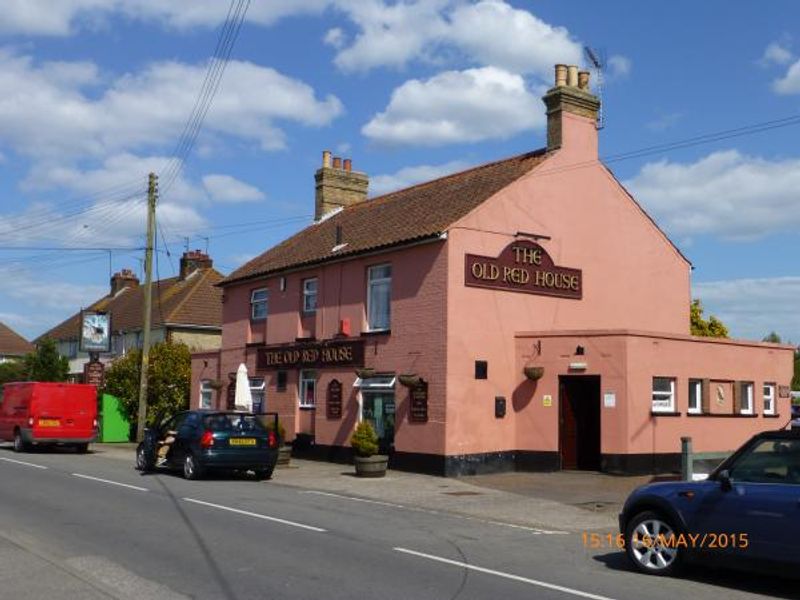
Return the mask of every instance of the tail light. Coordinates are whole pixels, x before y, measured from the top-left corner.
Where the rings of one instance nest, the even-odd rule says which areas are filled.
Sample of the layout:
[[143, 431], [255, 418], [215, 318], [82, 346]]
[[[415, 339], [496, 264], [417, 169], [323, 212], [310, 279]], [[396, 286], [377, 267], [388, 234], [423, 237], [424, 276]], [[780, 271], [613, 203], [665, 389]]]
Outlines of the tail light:
[[200, 446], [203, 448], [208, 448], [213, 446], [214, 442], [213, 433], [207, 429], [203, 434], [200, 440]]
[[29, 417], [27, 421], [27, 423], [29, 427], [33, 427], [34, 423], [34, 419], [33, 417]]
[[275, 433], [275, 432], [270, 430], [269, 432], [268, 430], [268, 447], [271, 448], [276, 448], [278, 444], [277, 443], [277, 437]]
[[98, 427], [98, 421], [95, 417], [95, 419], [93, 419], [93, 423], [92, 427], [95, 429], [99, 428]]

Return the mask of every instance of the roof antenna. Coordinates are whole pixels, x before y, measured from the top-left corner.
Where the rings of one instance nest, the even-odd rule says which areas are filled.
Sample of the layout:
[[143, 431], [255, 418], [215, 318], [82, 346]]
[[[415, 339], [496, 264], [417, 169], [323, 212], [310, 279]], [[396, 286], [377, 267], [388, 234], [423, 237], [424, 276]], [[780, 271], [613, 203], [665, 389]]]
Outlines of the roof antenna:
[[588, 46], [584, 46], [584, 53], [587, 59], [594, 69], [596, 82], [597, 96], [600, 101], [600, 108], [598, 112], [596, 124], [596, 129], [599, 130], [603, 129], [605, 125], [605, 104], [603, 100], [604, 72], [606, 65], [606, 58], [604, 49], [594, 49]]
[[202, 239], [205, 240], [205, 254], [208, 254], [209, 248], [209, 242], [210, 238], [207, 236], [199, 236], [201, 240]]

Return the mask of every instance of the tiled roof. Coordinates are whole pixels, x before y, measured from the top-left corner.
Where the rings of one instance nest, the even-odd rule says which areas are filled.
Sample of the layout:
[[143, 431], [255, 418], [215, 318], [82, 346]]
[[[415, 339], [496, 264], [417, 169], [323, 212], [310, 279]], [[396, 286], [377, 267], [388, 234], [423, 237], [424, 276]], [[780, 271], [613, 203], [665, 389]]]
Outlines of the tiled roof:
[[0, 355], [20, 356], [30, 352], [35, 348], [32, 344], [3, 323], [0, 323]]
[[[287, 269], [388, 247], [436, 236], [502, 189], [529, 171], [546, 158], [545, 150], [539, 150], [481, 166], [381, 196], [349, 207], [306, 228], [238, 268], [222, 281], [222, 285]], [[337, 227], [341, 227], [341, 241], [347, 245], [335, 253]]]
[[[157, 328], [165, 323], [220, 327], [222, 323], [222, 290], [216, 285], [225, 277], [214, 269], [199, 269], [182, 281], [176, 277], [153, 282], [151, 319], [152, 327]], [[105, 296], [85, 309], [111, 312], [112, 328], [114, 332], [141, 330], [143, 321], [144, 285], [133, 288], [125, 288], [113, 297]], [[59, 340], [77, 339], [80, 329], [80, 313], [77, 313], [42, 335], [38, 339], [49, 337]]]

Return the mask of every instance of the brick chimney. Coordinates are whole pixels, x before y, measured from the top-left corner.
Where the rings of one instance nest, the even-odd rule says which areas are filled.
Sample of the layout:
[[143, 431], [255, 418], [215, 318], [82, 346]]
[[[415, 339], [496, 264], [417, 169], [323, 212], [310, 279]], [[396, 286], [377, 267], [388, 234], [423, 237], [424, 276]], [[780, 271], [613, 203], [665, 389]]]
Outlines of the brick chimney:
[[210, 269], [213, 265], [212, 259], [206, 254], [197, 249], [198, 250], [188, 251], [184, 252], [180, 260], [180, 279], [183, 280], [196, 270], [201, 269]]
[[135, 274], [130, 269], [123, 269], [113, 275], [110, 280], [110, 295], [115, 296], [122, 290], [129, 287], [134, 288], [138, 287], [139, 281]]
[[596, 122], [600, 104], [599, 99], [590, 92], [589, 85], [589, 71], [579, 71], [577, 66], [558, 64], [555, 68], [555, 86], [547, 91], [543, 99], [547, 109], [547, 151], [568, 147], [571, 142], [581, 143], [585, 146], [587, 141], [594, 141], [594, 158], [597, 157], [597, 143]]
[[337, 208], [350, 206], [367, 200], [369, 178], [365, 173], [353, 171], [351, 158], [343, 160], [339, 157], [334, 157], [331, 165], [331, 152], [326, 150], [323, 154], [322, 166], [315, 174], [316, 189], [315, 200], [315, 220], [320, 220], [324, 215]]

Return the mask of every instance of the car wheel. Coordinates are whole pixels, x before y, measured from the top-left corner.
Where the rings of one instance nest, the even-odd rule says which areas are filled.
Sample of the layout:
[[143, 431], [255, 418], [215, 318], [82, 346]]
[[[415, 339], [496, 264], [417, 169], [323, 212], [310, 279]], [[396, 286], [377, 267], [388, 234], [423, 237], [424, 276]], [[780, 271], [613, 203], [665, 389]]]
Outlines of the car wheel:
[[668, 575], [674, 573], [680, 564], [681, 555], [680, 548], [675, 546], [679, 533], [669, 518], [665, 517], [660, 513], [652, 511], [645, 511], [634, 516], [629, 522], [626, 529], [625, 539], [626, 553], [637, 569], [642, 572], [653, 575]]
[[149, 472], [153, 470], [153, 468], [149, 461], [143, 444], [141, 444], [137, 447], [136, 456], [136, 469], [144, 473]]
[[16, 430], [14, 434], [13, 445], [13, 451], [19, 453], [28, 451], [30, 447], [28, 443], [25, 442], [19, 430]]
[[273, 468], [261, 469], [255, 469], [255, 476], [256, 480], [260, 481], [264, 480], [268, 480], [272, 478], [274, 467]]
[[190, 480], [196, 480], [202, 478], [202, 470], [195, 457], [193, 454], [190, 453], [185, 456], [183, 464], [183, 474], [185, 479]]

